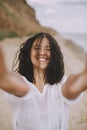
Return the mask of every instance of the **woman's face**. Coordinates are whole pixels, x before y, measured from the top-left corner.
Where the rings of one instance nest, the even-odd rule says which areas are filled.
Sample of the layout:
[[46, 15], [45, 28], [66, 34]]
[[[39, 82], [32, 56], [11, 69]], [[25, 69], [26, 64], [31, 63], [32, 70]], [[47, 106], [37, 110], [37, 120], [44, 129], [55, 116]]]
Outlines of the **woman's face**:
[[50, 50], [50, 45], [48, 39], [44, 37], [45, 38], [43, 38], [41, 43], [37, 42], [37, 39], [33, 44], [31, 50], [31, 61], [33, 65], [34, 69], [36, 69], [45, 70], [50, 60], [51, 53]]

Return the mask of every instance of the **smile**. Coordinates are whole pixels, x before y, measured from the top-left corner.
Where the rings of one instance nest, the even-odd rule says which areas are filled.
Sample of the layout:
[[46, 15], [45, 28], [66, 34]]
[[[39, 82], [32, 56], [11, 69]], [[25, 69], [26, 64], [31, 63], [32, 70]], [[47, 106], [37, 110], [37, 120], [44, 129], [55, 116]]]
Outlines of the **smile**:
[[47, 60], [48, 59], [41, 58], [39, 59], [38, 60], [43, 62]]
[[36, 59], [42, 62], [45, 62], [50, 59], [48, 58], [38, 58]]

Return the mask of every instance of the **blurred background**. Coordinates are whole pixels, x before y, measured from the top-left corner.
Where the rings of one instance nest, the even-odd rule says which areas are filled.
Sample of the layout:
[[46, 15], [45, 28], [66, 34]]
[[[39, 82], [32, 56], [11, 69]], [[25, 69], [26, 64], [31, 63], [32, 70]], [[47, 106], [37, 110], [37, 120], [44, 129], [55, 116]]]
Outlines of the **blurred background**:
[[47, 27], [51, 27], [61, 34], [64, 37], [73, 40], [77, 44], [81, 46], [85, 49], [87, 50], [86, 42], [87, 40], [87, 0], [48, 0], [44, 2], [45, 1], [39, 0], [27, 0], [27, 3], [31, 5], [35, 10], [36, 12], [36, 16], [39, 22], [43, 25]]
[[[20, 44], [26, 40], [29, 36], [33, 35], [38, 32], [47, 32], [53, 35], [58, 42], [60, 46], [64, 56], [65, 67], [65, 71], [66, 75], [68, 75], [73, 72], [77, 73], [83, 70], [85, 62], [87, 49], [87, 42], [86, 44], [87, 38], [87, 0], [45, 0], [47, 1], [39, 0], [18, 0], [20, 1], [14, 0], [0, 0], [0, 44], [2, 44], [6, 62], [8, 69], [12, 70], [12, 64], [16, 53], [19, 48]], [[86, 99], [87, 97], [87, 92], [86, 92], [83, 97], [80, 103], [77, 104], [71, 107], [70, 108], [69, 129], [70, 130], [87, 130], [87, 109], [86, 111], [87, 103]], [[0, 89], [0, 130], [13, 130], [12, 119], [12, 112], [4, 96], [2, 91]]]

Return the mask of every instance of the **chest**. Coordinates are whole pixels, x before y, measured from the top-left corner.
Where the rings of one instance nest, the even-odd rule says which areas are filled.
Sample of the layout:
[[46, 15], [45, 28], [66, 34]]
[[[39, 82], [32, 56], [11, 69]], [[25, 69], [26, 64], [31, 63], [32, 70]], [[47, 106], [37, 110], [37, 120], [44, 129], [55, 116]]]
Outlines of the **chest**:
[[21, 103], [19, 114], [19, 119], [21, 116], [22, 121], [23, 120], [29, 121], [28, 122], [32, 120], [36, 122], [38, 121], [39, 123], [39, 121], [43, 122], [47, 122], [51, 119], [52, 120], [57, 120], [55, 119], [59, 120], [58, 117], [59, 119], [60, 115], [64, 113], [64, 104], [60, 99], [56, 93], [49, 91], [46, 93], [45, 94], [45, 95], [38, 93], [40, 94], [35, 93], [37, 94], [34, 93], [29, 99], [24, 101], [24, 102]]
[[43, 91], [45, 84], [43, 81], [38, 81], [40, 82], [36, 82], [34, 85], [34, 88], [35, 86], [37, 90], [41, 93], [43, 93]]
[[[65, 108], [64, 103], [59, 99], [55, 96], [54, 96], [47, 94], [48, 95], [44, 95], [47, 97], [40, 96], [42, 95], [36, 96], [31, 97], [28, 101], [24, 101], [23, 105], [22, 103], [18, 114], [17, 121], [18, 126], [22, 129], [21, 130], [24, 128], [25, 129], [27, 125], [27, 127], [28, 129], [26, 130], [35, 130], [33, 129], [38, 130], [56, 130], [60, 128], [60, 130], [64, 126], [63, 122], [66, 122], [66, 117], [65, 119], [66, 115], [65, 117], [66, 112], [64, 108]], [[20, 125], [21, 123], [21, 127]]]

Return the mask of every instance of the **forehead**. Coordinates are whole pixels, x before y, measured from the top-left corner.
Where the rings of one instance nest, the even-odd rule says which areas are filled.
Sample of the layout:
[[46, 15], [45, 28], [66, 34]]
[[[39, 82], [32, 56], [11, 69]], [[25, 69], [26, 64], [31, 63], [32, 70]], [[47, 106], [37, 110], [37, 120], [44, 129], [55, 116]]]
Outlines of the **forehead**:
[[33, 46], [37, 45], [46, 46], [50, 46], [49, 41], [45, 36], [44, 38], [40, 38], [35, 40], [33, 44]]

